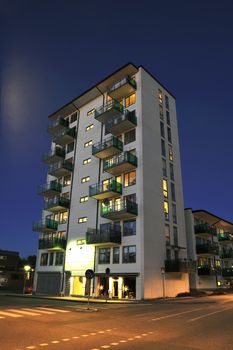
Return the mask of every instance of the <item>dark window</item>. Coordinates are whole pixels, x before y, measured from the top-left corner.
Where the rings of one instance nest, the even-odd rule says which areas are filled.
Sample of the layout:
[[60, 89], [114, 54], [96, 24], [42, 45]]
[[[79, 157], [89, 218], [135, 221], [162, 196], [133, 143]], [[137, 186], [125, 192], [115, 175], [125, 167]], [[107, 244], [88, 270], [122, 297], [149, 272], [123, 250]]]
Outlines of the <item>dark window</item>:
[[68, 153], [74, 150], [74, 142], [73, 142], [67, 145], [67, 153]]
[[99, 248], [99, 264], [103, 264], [110, 263], [110, 248]]
[[175, 190], [175, 184], [173, 183], [171, 183], [171, 195], [172, 201], [176, 201]]
[[55, 264], [56, 266], [63, 265], [63, 261], [64, 253], [62, 252], [57, 252], [55, 258]]
[[132, 194], [129, 195], [125, 196], [124, 195], [124, 200], [130, 201], [131, 202], [136, 203], [136, 193]]
[[54, 254], [52, 251], [49, 256], [49, 265], [52, 266], [53, 264], [54, 258]]
[[41, 255], [40, 262], [40, 266], [47, 266], [48, 260], [48, 253], [42, 253]]
[[170, 226], [167, 224], [165, 224], [165, 237], [166, 243], [170, 243]]
[[136, 139], [136, 133], [135, 129], [132, 130], [124, 134], [124, 143], [125, 145], [135, 141]]
[[170, 110], [169, 109], [169, 100], [168, 96], [165, 95], [165, 105], [166, 109]]
[[178, 231], [176, 226], [174, 226], [173, 229], [173, 233], [174, 245], [177, 246], [178, 246]]
[[119, 263], [120, 253], [120, 248], [118, 247], [114, 247], [113, 250], [113, 262], [114, 264]]
[[172, 143], [171, 129], [171, 128], [168, 127], [167, 129], [168, 141], [168, 142]]
[[166, 258], [167, 260], [171, 260], [171, 253], [170, 249], [167, 249], [166, 252]]
[[162, 156], [166, 157], [166, 153], [165, 142], [164, 140], [161, 140], [161, 150]]
[[128, 220], [123, 222], [123, 235], [126, 236], [135, 235], [136, 233], [136, 220]]
[[108, 135], [110, 133], [107, 128], [107, 125], [105, 123], [105, 135]]
[[123, 247], [123, 253], [122, 262], [125, 263], [135, 263], [136, 261], [136, 247], [135, 245], [133, 246], [127, 246]]
[[174, 168], [172, 163], [168, 164], [170, 165], [170, 178], [173, 182], [174, 180]]
[[164, 125], [164, 123], [162, 122], [160, 122], [160, 127], [161, 137], [165, 138]]
[[175, 204], [172, 204], [172, 211], [173, 223], [177, 223], [177, 219], [176, 206]]
[[160, 104], [159, 106], [159, 111], [161, 120], [162, 119], [164, 119], [163, 114], [163, 108]]
[[170, 125], [170, 112], [168, 111], [166, 111], [166, 116], [167, 124]]
[[77, 113], [75, 113], [71, 115], [70, 119], [70, 123], [72, 123], [76, 121], [77, 119]]
[[167, 173], [166, 160], [164, 159], [162, 159], [162, 168], [163, 176], [167, 177]]
[[178, 260], [179, 258], [179, 254], [178, 250], [175, 250], [174, 252], [174, 256], [175, 260]]

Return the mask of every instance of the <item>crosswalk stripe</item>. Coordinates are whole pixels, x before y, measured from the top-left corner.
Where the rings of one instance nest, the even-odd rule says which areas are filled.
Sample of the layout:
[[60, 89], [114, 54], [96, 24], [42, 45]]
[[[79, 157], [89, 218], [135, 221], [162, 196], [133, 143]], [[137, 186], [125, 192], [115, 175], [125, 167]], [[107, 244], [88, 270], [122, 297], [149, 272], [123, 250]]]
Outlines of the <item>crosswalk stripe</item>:
[[18, 318], [16, 317], [22, 317], [22, 315], [20, 315], [8, 312], [4, 311], [0, 311], [0, 315], [12, 317]]
[[46, 310], [59, 312], [64, 313], [68, 313], [71, 311], [65, 310], [56, 309], [54, 308], [36, 307], [36, 309], [42, 310]]
[[14, 312], [25, 315], [34, 316], [40, 316], [40, 314], [38, 313], [33, 312], [25, 311], [21, 309], [9, 309], [10, 312]]
[[[54, 312], [42, 310], [36, 310], [36, 312], [39, 312], [41, 314], [56, 314]], [[23, 310], [28, 311], [33, 311], [31, 312], [35, 311], [35, 309], [25, 308], [23, 308]]]

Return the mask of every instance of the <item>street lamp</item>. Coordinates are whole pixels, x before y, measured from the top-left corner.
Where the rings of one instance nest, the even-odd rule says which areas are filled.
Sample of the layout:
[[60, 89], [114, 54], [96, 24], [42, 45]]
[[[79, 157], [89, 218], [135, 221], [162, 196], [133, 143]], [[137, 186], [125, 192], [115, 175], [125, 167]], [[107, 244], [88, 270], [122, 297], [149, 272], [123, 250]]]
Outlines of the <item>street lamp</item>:
[[30, 276], [30, 274], [31, 266], [27, 265], [25, 265], [24, 268], [24, 281], [23, 290], [23, 294], [25, 294], [26, 280], [29, 280]]

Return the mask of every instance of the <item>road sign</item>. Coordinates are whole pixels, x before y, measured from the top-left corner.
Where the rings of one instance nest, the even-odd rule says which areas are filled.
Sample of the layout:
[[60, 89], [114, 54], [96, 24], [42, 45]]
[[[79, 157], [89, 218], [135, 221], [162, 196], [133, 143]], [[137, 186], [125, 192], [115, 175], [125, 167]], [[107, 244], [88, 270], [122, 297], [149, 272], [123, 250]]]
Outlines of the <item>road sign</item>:
[[88, 279], [92, 279], [94, 276], [94, 271], [90, 269], [87, 269], [85, 273], [85, 277]]

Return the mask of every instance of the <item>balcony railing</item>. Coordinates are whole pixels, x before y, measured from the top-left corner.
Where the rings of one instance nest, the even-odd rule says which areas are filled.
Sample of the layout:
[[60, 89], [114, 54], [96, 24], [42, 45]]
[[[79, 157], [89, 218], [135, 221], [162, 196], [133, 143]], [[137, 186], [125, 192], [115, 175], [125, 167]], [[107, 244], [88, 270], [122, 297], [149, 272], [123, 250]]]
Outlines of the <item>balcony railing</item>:
[[196, 247], [196, 253], [200, 255], [218, 255], [219, 253], [219, 249], [217, 244], [209, 243], [211, 244], [197, 244]]
[[87, 244], [98, 245], [103, 245], [105, 244], [110, 245], [108, 244], [115, 245], [120, 245], [121, 243], [121, 229], [120, 225], [116, 225], [107, 223], [109, 224], [104, 224], [100, 225], [100, 229], [99, 230], [93, 229], [88, 229], [86, 233], [86, 242]]
[[47, 197], [52, 197], [58, 195], [62, 190], [62, 185], [56, 181], [51, 181], [51, 182], [41, 185], [38, 188], [38, 194]]
[[113, 179], [110, 179], [103, 182], [97, 183], [90, 186], [89, 187], [89, 196], [91, 197], [99, 200], [102, 199], [110, 198], [118, 196], [122, 194], [122, 184], [118, 182]]
[[116, 136], [126, 132], [130, 130], [135, 128], [137, 125], [137, 118], [135, 112], [135, 110], [131, 111], [125, 110], [124, 114], [117, 116], [106, 122], [105, 127], [110, 133]]
[[54, 238], [52, 239], [39, 239], [39, 249], [47, 249], [60, 250], [64, 250], [66, 247], [66, 239], [60, 238]]
[[64, 160], [57, 163], [53, 164], [49, 166], [48, 171], [49, 174], [58, 178], [62, 177], [63, 176], [69, 175], [73, 170], [73, 165], [71, 162]]
[[195, 225], [195, 234], [202, 235], [208, 235], [215, 236], [217, 235], [217, 231], [216, 228], [207, 224], [199, 224]]
[[233, 277], [233, 267], [229, 268], [222, 268], [222, 276], [225, 277]]
[[65, 158], [65, 150], [59, 147], [56, 147], [55, 149], [48, 153], [45, 153], [43, 156], [43, 161], [47, 164], [53, 164], [62, 160]]
[[232, 243], [233, 241], [233, 233], [225, 232], [224, 233], [220, 233], [218, 234], [218, 238], [219, 242], [225, 243], [223, 242], [229, 243], [227, 242]]
[[67, 129], [69, 126], [69, 120], [67, 119], [65, 120], [64, 118], [60, 118], [56, 120], [53, 124], [48, 127], [48, 129], [49, 133], [53, 135], [60, 131], [61, 130]]
[[115, 100], [112, 100], [101, 106], [95, 110], [94, 115], [95, 119], [96, 119], [100, 122], [105, 123], [110, 119], [113, 117], [123, 114], [124, 109], [123, 105], [119, 102]]
[[201, 275], [199, 276], [203, 275], [207, 276], [208, 275], [216, 275], [217, 270], [213, 267], [209, 265], [200, 265], [197, 267], [197, 271], [198, 275]]
[[220, 255], [220, 258], [223, 259], [233, 259], [233, 249], [228, 249], [230, 250], [223, 250]]
[[44, 208], [44, 209], [52, 212], [65, 211], [69, 208], [70, 204], [70, 200], [66, 198], [62, 197], [56, 197], [52, 199], [50, 199], [47, 201], [45, 201]]
[[92, 146], [92, 155], [102, 159], [113, 156], [122, 152], [123, 150], [123, 142], [119, 139], [113, 136], [111, 137], [106, 139], [101, 142], [96, 143], [93, 145]]
[[114, 99], [118, 100], [123, 98], [134, 92], [137, 88], [137, 86], [136, 81], [129, 76], [126, 76], [115, 83], [110, 87], [109, 87], [107, 91], [108, 95], [112, 97]]
[[169, 260], [165, 260], [165, 272], [190, 272], [195, 270], [196, 265], [195, 261], [193, 261], [185, 259], [171, 259]]
[[121, 154], [104, 160], [103, 166], [103, 170], [113, 175], [117, 175], [134, 169], [137, 167], [137, 157], [131, 153], [127, 151], [123, 153], [121, 153]]
[[43, 232], [43, 233], [56, 231], [58, 227], [58, 222], [52, 219], [47, 219], [39, 221], [34, 221], [33, 223], [32, 230], [38, 232]]
[[101, 211], [101, 217], [103, 217], [112, 220], [125, 219], [132, 218], [138, 215], [138, 207], [137, 203], [128, 200], [124, 200], [116, 201], [113, 200], [109, 205], [106, 205], [106, 203], [102, 202]]
[[64, 146], [72, 142], [76, 137], [76, 129], [74, 128], [71, 129], [67, 128], [68, 129], [61, 130], [57, 133], [54, 135], [53, 142], [62, 146]]

